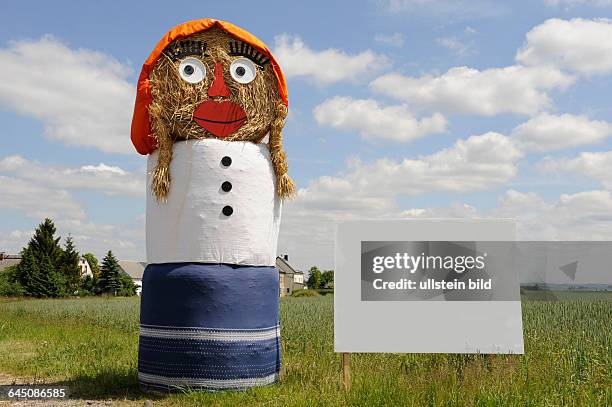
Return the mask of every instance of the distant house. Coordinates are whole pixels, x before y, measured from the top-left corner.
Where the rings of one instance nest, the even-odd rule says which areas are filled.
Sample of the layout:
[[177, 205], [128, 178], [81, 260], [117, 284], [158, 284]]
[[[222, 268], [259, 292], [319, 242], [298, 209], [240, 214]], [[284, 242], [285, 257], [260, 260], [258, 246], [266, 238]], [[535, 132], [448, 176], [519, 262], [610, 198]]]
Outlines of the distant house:
[[119, 266], [122, 272], [126, 274], [131, 277], [134, 283], [137, 287], [137, 294], [140, 295], [141, 291], [142, 283], [142, 279], [145, 268], [147, 264], [145, 262], [131, 261], [119, 261]]
[[0, 252], [0, 272], [4, 271], [7, 268], [18, 264], [21, 260], [21, 255], [11, 255], [7, 254], [4, 252]]
[[93, 278], [93, 273], [89, 263], [84, 257], [80, 257], [78, 265], [80, 269], [82, 277], [83, 276], [92, 276]]
[[301, 271], [295, 270], [289, 263], [288, 255], [283, 255], [276, 258], [276, 266], [279, 271], [279, 292], [281, 297], [289, 295], [294, 291], [304, 289], [304, 273]]

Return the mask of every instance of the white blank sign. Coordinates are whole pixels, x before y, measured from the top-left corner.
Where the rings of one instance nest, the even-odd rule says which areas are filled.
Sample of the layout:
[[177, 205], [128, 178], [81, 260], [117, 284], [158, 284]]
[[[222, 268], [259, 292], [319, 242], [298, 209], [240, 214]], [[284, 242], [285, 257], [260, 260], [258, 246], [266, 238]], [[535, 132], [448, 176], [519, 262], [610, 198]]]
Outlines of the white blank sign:
[[[412, 353], [524, 353], [520, 296], [516, 301], [362, 301], [361, 257], [361, 241], [515, 241], [515, 223], [511, 220], [482, 220], [436, 219], [430, 220], [357, 221], [339, 223], [336, 228], [334, 314], [335, 352], [389, 352]], [[507, 273], [517, 273], [513, 267], [509, 265]], [[514, 276], [516, 290], [519, 291], [518, 277]]]

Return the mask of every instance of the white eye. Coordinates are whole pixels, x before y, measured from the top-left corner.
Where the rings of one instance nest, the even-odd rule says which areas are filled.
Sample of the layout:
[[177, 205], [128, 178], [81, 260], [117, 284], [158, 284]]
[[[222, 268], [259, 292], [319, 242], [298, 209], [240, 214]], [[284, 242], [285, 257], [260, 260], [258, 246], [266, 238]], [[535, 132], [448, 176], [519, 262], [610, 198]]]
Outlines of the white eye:
[[179, 74], [183, 80], [189, 83], [194, 84], [201, 82], [205, 78], [206, 74], [206, 68], [204, 64], [199, 59], [193, 58], [185, 58], [180, 62], [179, 69]]
[[250, 83], [256, 78], [257, 72], [255, 65], [249, 59], [243, 58], [239, 58], [231, 63], [230, 68], [230, 73], [233, 79], [239, 83], [244, 84]]

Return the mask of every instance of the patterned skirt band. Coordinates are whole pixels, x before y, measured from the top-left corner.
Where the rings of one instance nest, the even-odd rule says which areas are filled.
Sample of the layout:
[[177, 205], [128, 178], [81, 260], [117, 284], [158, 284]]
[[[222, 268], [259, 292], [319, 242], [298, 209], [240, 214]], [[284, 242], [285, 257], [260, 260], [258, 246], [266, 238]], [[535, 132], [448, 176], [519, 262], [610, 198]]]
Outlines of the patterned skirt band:
[[139, 342], [138, 371], [139, 382], [142, 389], [166, 392], [181, 391], [185, 389], [210, 390], [241, 389], [270, 384], [277, 381], [281, 365], [279, 313], [279, 277], [276, 267], [239, 266], [220, 264], [186, 263], [149, 264], [144, 272], [141, 302], [141, 326]]

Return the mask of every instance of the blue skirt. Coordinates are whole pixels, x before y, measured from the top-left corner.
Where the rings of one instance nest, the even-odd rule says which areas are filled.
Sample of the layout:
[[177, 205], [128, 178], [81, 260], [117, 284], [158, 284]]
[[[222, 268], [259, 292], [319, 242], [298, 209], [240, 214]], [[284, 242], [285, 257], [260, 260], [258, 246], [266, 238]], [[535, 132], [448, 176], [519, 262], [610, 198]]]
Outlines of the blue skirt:
[[138, 369], [140, 389], [168, 392], [189, 389], [223, 390], [228, 389], [242, 389], [274, 383], [278, 378], [281, 365], [279, 313], [279, 276], [276, 267], [239, 266], [220, 264], [186, 263], [149, 264], [145, 269], [142, 284]]

